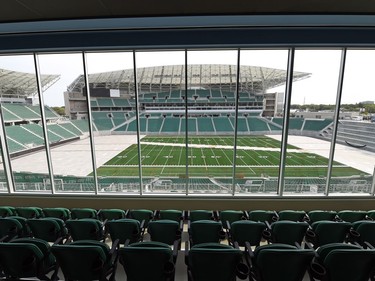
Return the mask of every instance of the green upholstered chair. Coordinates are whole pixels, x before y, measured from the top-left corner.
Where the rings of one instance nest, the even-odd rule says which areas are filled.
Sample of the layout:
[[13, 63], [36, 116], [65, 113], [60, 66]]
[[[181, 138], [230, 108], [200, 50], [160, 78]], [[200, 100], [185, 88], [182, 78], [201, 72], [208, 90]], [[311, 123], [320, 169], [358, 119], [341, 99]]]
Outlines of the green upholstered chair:
[[244, 263], [242, 258], [243, 254], [240, 250], [231, 246], [217, 243], [205, 243], [193, 246], [192, 246], [190, 250], [185, 249], [186, 253], [185, 263], [187, 264], [188, 272], [188, 281], [235, 281], [237, 276], [241, 279], [246, 279], [249, 272], [248, 266]]
[[6, 206], [0, 206], [0, 217], [14, 216], [16, 215], [16, 211], [14, 207]]
[[57, 218], [47, 217], [49, 218], [31, 219], [27, 219], [27, 224], [31, 231], [33, 237], [44, 240], [48, 242], [54, 242], [60, 238], [67, 238], [68, 233], [63, 220]]
[[150, 221], [148, 226], [148, 230], [147, 230], [150, 235], [151, 240], [161, 242], [169, 245], [173, 245], [175, 241], [181, 239], [183, 224], [182, 226], [182, 221], [178, 222], [173, 220], [161, 219], [163, 220]]
[[338, 217], [343, 221], [350, 222], [352, 223], [358, 221], [366, 219], [367, 213], [366, 211], [356, 211], [348, 210], [344, 210], [337, 213]]
[[274, 211], [264, 210], [252, 210], [247, 212], [247, 216], [248, 220], [258, 222], [266, 222], [271, 223], [277, 220], [277, 216]]
[[230, 225], [229, 231], [229, 235], [230, 241], [232, 245], [236, 242], [243, 247], [245, 246], [245, 242], [249, 242], [251, 246], [259, 246], [261, 241], [263, 232], [266, 228], [265, 223], [252, 221], [243, 220], [234, 222]]
[[152, 241], [147, 242], [140, 242], [127, 245], [119, 249], [119, 260], [121, 265], [123, 266], [127, 276], [127, 281], [143, 281], [147, 280], [158, 281], [169, 281], [174, 280], [175, 270], [175, 264], [177, 257], [177, 247], [174, 247], [173, 252], [169, 245], [160, 242]]
[[225, 233], [223, 230], [221, 222], [214, 221], [210, 220], [199, 220], [191, 223], [190, 223], [188, 231], [189, 233], [189, 239], [191, 244], [194, 245], [202, 243], [209, 243], [207, 242], [219, 243], [220, 241], [221, 240], [225, 238]]
[[352, 227], [355, 232], [354, 237], [354, 241], [359, 243], [364, 246], [365, 246], [365, 242], [366, 242], [370, 243], [374, 248], [375, 246], [375, 221], [371, 221], [365, 220], [363, 221], [359, 221], [352, 223]]
[[72, 219], [66, 221], [66, 226], [68, 230], [68, 232], [73, 240], [73, 241], [82, 240], [105, 240], [104, 230], [103, 227], [102, 222], [96, 219], [80, 219], [76, 220]]
[[86, 218], [97, 219], [97, 212], [95, 209], [89, 208], [75, 208], [71, 209], [71, 218], [74, 219], [82, 219]]
[[[0, 265], [7, 280], [8, 279], [30, 278], [34, 277], [40, 280], [57, 280], [57, 267], [55, 258], [51, 253], [49, 243], [43, 240], [32, 238], [19, 238], [6, 243], [0, 243]], [[51, 272], [54, 272], [50, 278], [46, 275]]]
[[172, 220], [178, 222], [179, 222], [184, 219], [184, 212], [180, 210], [174, 210], [171, 209], [167, 210], [161, 210], [157, 212], [157, 219], [166, 220]]
[[245, 215], [243, 211], [229, 210], [224, 210], [219, 212], [219, 219], [222, 223], [223, 224], [223, 228], [226, 229], [228, 228], [228, 224], [229, 222], [229, 226], [232, 222], [239, 221], [245, 219]]
[[[314, 251], [309, 249], [301, 249], [291, 245], [279, 244], [271, 244], [269, 245], [264, 245], [256, 248], [254, 252], [250, 256], [249, 262], [251, 269], [252, 280], [263, 281], [302, 281], [309, 266], [315, 255]], [[251, 252], [250, 244], [245, 248]]]
[[23, 226], [22, 225], [17, 219], [10, 217], [3, 217], [5, 218], [0, 218], [0, 237], [1, 241], [8, 241], [14, 238], [18, 237], [22, 237], [23, 230]]
[[371, 210], [367, 212], [367, 218], [371, 220], [375, 220], [375, 210]]
[[313, 243], [314, 248], [317, 248], [323, 245], [333, 243], [343, 243], [346, 239], [347, 235], [348, 235], [351, 228], [351, 223], [345, 222], [323, 221], [319, 221], [312, 223], [311, 228], [307, 231], [306, 236], [306, 241]]
[[98, 241], [88, 240], [79, 240], [81, 241], [76, 241], [66, 244], [56, 244], [52, 245], [52, 252], [56, 258], [59, 265], [64, 275], [64, 280], [98, 280], [102, 281], [107, 280], [115, 280], [115, 276], [117, 267], [118, 255], [117, 251], [118, 245], [118, 241], [114, 241], [111, 250], [107, 244]]
[[309, 223], [311, 224], [315, 222], [322, 221], [334, 221], [337, 215], [337, 213], [338, 212], [334, 211], [314, 210], [309, 212], [308, 211]]
[[23, 217], [19, 216], [11, 216], [7, 218], [17, 219], [16, 220], [20, 223], [21, 223], [22, 227], [22, 232], [20, 236], [21, 237], [29, 237], [31, 236], [31, 232], [29, 226], [27, 224], [27, 219]]
[[305, 220], [306, 216], [306, 215], [305, 211], [289, 210], [283, 210], [278, 212], [278, 220], [281, 221], [287, 220], [290, 221], [301, 222]]
[[122, 219], [126, 218], [126, 213], [124, 210], [118, 209], [102, 209], [98, 211], [98, 216], [100, 220], [105, 221]]
[[212, 220], [214, 219], [214, 215], [212, 211], [206, 210], [189, 210], [188, 213], [188, 218], [190, 222], [191, 222], [199, 220]]
[[270, 226], [271, 237], [269, 242], [275, 243], [279, 243], [291, 245], [295, 245], [295, 243], [301, 244], [304, 237], [309, 226], [307, 222], [285, 221], [277, 221]]
[[18, 207], [17, 206], [16, 211], [18, 215], [27, 219], [32, 218], [40, 218], [44, 216], [42, 209], [38, 207]]
[[375, 267], [375, 250], [364, 249], [356, 245], [340, 243], [334, 243], [325, 245], [317, 249], [317, 258], [315, 258], [313, 265], [318, 264], [325, 270], [319, 270], [318, 273], [323, 272], [326, 274], [316, 274], [316, 270], [312, 270], [317, 266], [311, 266], [310, 274], [315, 277], [315, 280], [340, 281], [346, 280], [355, 281], [368, 281], [370, 277], [374, 272], [373, 271]]
[[135, 210], [130, 210], [128, 214], [129, 218], [135, 219], [139, 221], [141, 224], [143, 221], [143, 225], [146, 229], [148, 225], [148, 223], [153, 217], [153, 211], [145, 209], [133, 209]]
[[107, 221], [106, 226], [111, 237], [112, 241], [119, 240], [120, 245], [121, 244], [125, 244], [126, 241], [129, 240], [129, 243], [133, 243], [138, 242], [142, 239], [142, 235], [143, 231], [138, 220], [130, 219], [121, 219], [117, 220]]
[[69, 209], [65, 208], [43, 208], [43, 212], [46, 218], [47, 217], [58, 218], [63, 220], [64, 221], [65, 221], [71, 218], [71, 213]]

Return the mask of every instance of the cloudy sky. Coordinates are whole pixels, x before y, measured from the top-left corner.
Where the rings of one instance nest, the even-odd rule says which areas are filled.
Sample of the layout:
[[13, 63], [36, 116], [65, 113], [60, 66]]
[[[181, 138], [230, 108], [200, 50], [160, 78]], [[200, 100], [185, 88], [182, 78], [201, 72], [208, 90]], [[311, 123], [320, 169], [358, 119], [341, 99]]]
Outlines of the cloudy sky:
[[[336, 99], [339, 67], [341, 55], [341, 50], [296, 50], [294, 70], [311, 73], [312, 77], [293, 83], [292, 104], [334, 104]], [[375, 50], [350, 50], [347, 54], [347, 58], [342, 103], [355, 103], [368, 100], [375, 100], [374, 84], [375, 70]], [[61, 79], [44, 93], [45, 103], [51, 106], [63, 106], [63, 93], [69, 84], [83, 72], [82, 59], [82, 54], [73, 53], [71, 54], [46, 54], [38, 56], [42, 74], [61, 74]], [[93, 73], [133, 68], [132, 52], [117, 52], [115, 53], [88, 54], [87, 58], [89, 73]], [[241, 65], [251, 65], [283, 69], [287, 69], [287, 50], [242, 50], [240, 58]], [[143, 67], [165, 65], [184, 64], [184, 52], [180, 51], [170, 52], [153, 52], [138, 52], [136, 56], [137, 67]], [[188, 64], [237, 64], [237, 51], [189, 51], [188, 56]], [[34, 72], [33, 56], [29, 55], [20, 55], [18, 56], [0, 56], [0, 68], [26, 72]], [[273, 90], [283, 92], [286, 88], [283, 86]]]

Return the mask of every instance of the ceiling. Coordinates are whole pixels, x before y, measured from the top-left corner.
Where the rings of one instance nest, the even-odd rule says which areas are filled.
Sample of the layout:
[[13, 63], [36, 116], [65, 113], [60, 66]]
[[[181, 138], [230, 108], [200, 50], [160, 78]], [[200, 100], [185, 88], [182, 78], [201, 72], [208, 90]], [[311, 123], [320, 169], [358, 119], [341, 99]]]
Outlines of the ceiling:
[[0, 0], [0, 23], [9, 22], [72, 19], [126, 17], [173, 16], [202, 15], [237, 15], [270, 14], [366, 14], [368, 15], [375, 14], [375, 0], [369, 0], [283, 0], [191, 0], [187, 1], [165, 0]]

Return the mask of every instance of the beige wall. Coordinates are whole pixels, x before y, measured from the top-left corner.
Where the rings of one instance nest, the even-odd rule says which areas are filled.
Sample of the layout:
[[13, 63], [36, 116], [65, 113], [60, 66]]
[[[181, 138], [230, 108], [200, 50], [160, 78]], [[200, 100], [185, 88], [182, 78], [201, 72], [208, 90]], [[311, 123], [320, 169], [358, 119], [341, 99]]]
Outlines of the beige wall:
[[172, 198], [140, 197], [129, 198], [113, 197], [59, 196], [4, 195], [6, 196], [0, 196], [0, 205], [21, 206], [56, 207], [65, 207], [69, 208], [78, 207], [89, 207], [97, 209], [106, 208], [118, 208], [125, 209], [142, 208], [155, 210], [158, 209], [181, 209], [185, 210], [198, 209], [223, 210], [226, 209], [249, 210], [259, 209], [274, 210], [292, 209], [309, 211], [314, 209], [333, 210], [342, 210], [346, 209], [357, 210], [368, 210], [375, 209], [375, 198], [358, 198], [354, 197], [328, 198], [311, 198], [307, 199], [297, 198], [249, 198], [245, 199], [229, 198], [199, 198], [195, 197], [183, 198]]

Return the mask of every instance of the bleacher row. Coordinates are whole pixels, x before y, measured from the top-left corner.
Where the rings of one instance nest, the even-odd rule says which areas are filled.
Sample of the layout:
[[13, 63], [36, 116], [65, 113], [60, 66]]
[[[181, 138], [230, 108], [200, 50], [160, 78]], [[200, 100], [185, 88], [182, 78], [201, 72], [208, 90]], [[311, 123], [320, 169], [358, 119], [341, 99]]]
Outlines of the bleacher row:
[[313, 210], [308, 212], [291, 210], [276, 211], [256, 210], [243, 211], [227, 210], [216, 211], [204, 210], [155, 210], [139, 209], [123, 210], [119, 209], [57, 208], [17, 207], [1, 206], [0, 211], [0, 268], [5, 279], [33, 277], [44, 280], [59, 280], [58, 274], [63, 274], [65, 280], [115, 280], [118, 261], [123, 267], [129, 281], [155, 280], [160, 281], [174, 280], [177, 257], [183, 251], [189, 280], [206, 281], [233, 281], [237, 277], [254, 281], [266, 281], [285, 280], [302, 281], [305, 275], [310, 281], [319, 280], [340, 281], [345, 280], [367, 281], [375, 277], [375, 210], [367, 211], [354, 211], [350, 210], [336, 211]]
[[[186, 128], [186, 123], [184, 117], [176, 117], [166, 114], [162, 113], [158, 114], [142, 114], [139, 119], [140, 121], [140, 129], [141, 133], [160, 134], [164, 133], [171, 134], [181, 134], [185, 132]], [[98, 131], [111, 130], [121, 132], [135, 132], [137, 128], [135, 114], [132, 112], [92, 112], [94, 122], [95, 126]], [[235, 125], [235, 117], [231, 116], [221, 116], [214, 117], [212, 116], [202, 117], [196, 117], [192, 116], [188, 118], [188, 132], [196, 134], [218, 134], [233, 133]], [[239, 116], [237, 128], [239, 133], [249, 133], [258, 132], [267, 133], [276, 132], [280, 133], [282, 129], [282, 118], [273, 118], [270, 120], [259, 116], [259, 112], [255, 114], [247, 116]], [[327, 119], [313, 119], [291, 118], [289, 129], [294, 130], [319, 132], [331, 124], [333, 120]]]
[[[6, 126], [5, 129], [7, 140], [8, 146], [10, 153], [18, 152], [32, 148], [45, 145], [44, 144], [43, 128], [40, 124], [27, 124], [12, 126]], [[52, 144], [67, 140], [76, 138], [82, 135], [83, 133], [88, 132], [88, 126], [87, 121], [83, 120], [74, 120], [72, 121], [66, 121], [63, 123], [51, 123], [47, 124], [48, 132], [48, 136], [50, 144]]]
[[[35, 105], [33, 106], [29, 105], [13, 104], [2, 103], [2, 110], [4, 121], [5, 123], [10, 122], [17, 122], [33, 120], [40, 120], [41, 116], [40, 109], [39, 105]], [[48, 120], [58, 119], [59, 115], [49, 108], [50, 107], [45, 106], [44, 109], [47, 121]]]

